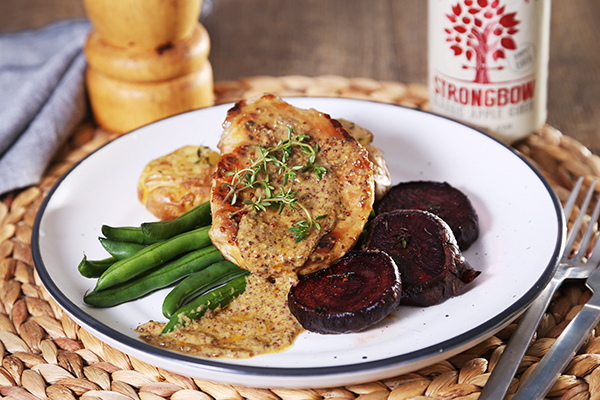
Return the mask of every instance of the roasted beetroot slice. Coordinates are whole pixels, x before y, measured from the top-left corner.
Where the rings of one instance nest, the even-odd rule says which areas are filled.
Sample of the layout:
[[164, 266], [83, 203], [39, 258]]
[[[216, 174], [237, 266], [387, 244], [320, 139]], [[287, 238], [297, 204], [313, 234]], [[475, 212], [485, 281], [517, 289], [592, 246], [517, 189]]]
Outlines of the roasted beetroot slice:
[[461, 250], [467, 250], [479, 235], [479, 226], [477, 214], [470, 200], [464, 193], [445, 182], [425, 181], [410, 181], [393, 186], [375, 208], [377, 214], [400, 209], [415, 209], [428, 211], [441, 217], [451, 228]]
[[398, 268], [391, 257], [383, 252], [376, 251], [351, 251], [330, 267], [305, 276], [289, 291], [288, 304], [290, 310], [304, 328], [317, 333], [332, 334], [358, 332], [380, 321], [396, 308], [400, 300], [401, 284]]
[[445, 298], [457, 295], [465, 286], [476, 278], [481, 273], [472, 269], [462, 255], [450, 228], [442, 219], [431, 213], [419, 210], [398, 210], [378, 215], [369, 223], [364, 249], [382, 251], [392, 256], [399, 269], [402, 281], [401, 305], [426, 306], [435, 305]]

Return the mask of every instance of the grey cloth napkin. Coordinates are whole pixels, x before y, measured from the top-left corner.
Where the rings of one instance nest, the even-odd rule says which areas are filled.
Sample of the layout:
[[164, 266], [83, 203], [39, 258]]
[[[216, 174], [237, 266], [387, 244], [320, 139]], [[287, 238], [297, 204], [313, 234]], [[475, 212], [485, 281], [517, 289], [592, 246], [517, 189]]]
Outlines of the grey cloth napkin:
[[0, 35], [0, 195], [11, 191], [39, 183], [45, 170], [59, 146], [64, 142], [73, 129], [84, 117], [87, 111], [84, 76], [86, 63], [82, 48], [91, 26], [87, 20], [68, 20], [52, 24], [40, 29]]

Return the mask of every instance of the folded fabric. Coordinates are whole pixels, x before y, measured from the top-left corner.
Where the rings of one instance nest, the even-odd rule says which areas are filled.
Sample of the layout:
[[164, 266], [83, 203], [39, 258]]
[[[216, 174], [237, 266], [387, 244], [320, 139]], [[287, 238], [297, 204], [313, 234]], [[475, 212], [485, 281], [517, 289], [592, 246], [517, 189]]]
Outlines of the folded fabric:
[[82, 48], [91, 26], [87, 20], [69, 20], [52, 24], [40, 29], [0, 35], [0, 194], [38, 183], [56, 151], [75, 127], [84, 117], [87, 109], [84, 78], [86, 63]]

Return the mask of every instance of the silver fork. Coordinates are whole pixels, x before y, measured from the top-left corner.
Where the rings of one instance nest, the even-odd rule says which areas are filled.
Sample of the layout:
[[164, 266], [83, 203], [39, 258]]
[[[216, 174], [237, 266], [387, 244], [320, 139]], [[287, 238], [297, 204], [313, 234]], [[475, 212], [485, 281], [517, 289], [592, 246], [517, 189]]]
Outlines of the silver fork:
[[[507, 391], [538, 326], [554, 294], [566, 279], [586, 279], [596, 268], [600, 259], [600, 251], [594, 251], [592, 258], [586, 262], [583, 257], [593, 235], [593, 226], [600, 212], [600, 200], [595, 206], [588, 226], [579, 246], [580, 251], [572, 258], [571, 254], [593, 195], [596, 179], [591, 185], [580, 208], [580, 212], [568, 234], [563, 256], [553, 278], [525, 312], [508, 342], [506, 347], [480, 395], [479, 400], [498, 400], [503, 398]], [[582, 176], [576, 183], [564, 207], [564, 211], [567, 221], [572, 212], [583, 182]], [[529, 397], [531, 389], [527, 389], [527, 395], [523, 399], [531, 400], [539, 397]], [[595, 245], [594, 250], [600, 246], [600, 239]], [[536, 370], [542, 370], [539, 366]], [[517, 400], [516, 396], [511, 400]]]
[[[591, 331], [600, 321], [600, 267], [600, 237], [596, 242], [587, 261], [582, 259], [583, 255], [577, 257], [577, 261], [583, 268], [587, 267], [593, 270], [586, 282], [586, 286], [592, 291], [592, 296], [568, 325], [532, 372], [528, 377], [512, 399], [521, 400], [541, 399], [547, 394], [556, 380], [585, 341]], [[595, 209], [586, 232], [585, 239], [598, 217]], [[585, 250], [590, 241], [588, 236], [588, 242], [579, 249]], [[600, 203], [599, 199], [596, 209]]]

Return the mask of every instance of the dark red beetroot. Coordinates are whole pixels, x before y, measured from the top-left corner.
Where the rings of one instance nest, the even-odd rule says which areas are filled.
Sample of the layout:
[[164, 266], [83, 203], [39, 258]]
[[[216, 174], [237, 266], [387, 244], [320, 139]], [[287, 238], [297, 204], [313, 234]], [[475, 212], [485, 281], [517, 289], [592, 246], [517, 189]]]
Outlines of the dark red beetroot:
[[389, 255], [379, 251], [354, 251], [348, 253], [329, 268], [304, 276], [297, 285], [291, 288], [288, 297], [288, 305], [291, 312], [305, 329], [319, 333], [347, 333], [360, 331], [380, 321], [396, 308], [400, 300], [401, 284], [397, 266]]
[[467, 250], [479, 235], [479, 227], [477, 214], [469, 199], [464, 193], [445, 182], [425, 181], [410, 181], [393, 186], [375, 207], [376, 213], [379, 214], [399, 209], [415, 209], [428, 211], [441, 217], [451, 228], [461, 250]]
[[443, 298], [457, 295], [467, 285], [481, 273], [472, 269], [462, 255], [450, 228], [442, 219], [429, 212], [417, 210], [398, 210], [379, 215], [369, 223], [364, 249], [384, 251], [392, 257], [398, 266], [402, 280], [402, 290], [401, 305], [430, 306], [439, 303]]

